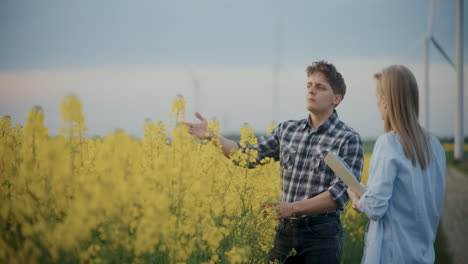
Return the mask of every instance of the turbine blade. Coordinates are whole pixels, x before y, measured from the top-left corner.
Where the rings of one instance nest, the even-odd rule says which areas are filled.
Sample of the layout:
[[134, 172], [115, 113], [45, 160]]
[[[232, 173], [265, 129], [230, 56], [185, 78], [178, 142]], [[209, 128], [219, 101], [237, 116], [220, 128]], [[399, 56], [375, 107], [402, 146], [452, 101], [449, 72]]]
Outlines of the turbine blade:
[[454, 63], [450, 58], [445, 52], [439, 44], [435, 39], [434, 37], [431, 37], [431, 40], [434, 45], [436, 48], [449, 63], [450, 64], [454, 67], [455, 67], [455, 64]]

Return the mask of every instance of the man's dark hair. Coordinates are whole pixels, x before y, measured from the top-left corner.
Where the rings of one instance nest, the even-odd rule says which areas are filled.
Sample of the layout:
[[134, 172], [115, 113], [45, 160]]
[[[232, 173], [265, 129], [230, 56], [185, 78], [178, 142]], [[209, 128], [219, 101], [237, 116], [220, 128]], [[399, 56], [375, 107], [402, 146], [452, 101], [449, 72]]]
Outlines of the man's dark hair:
[[338, 72], [333, 64], [327, 62], [327, 61], [322, 60], [320, 61], [314, 62], [306, 68], [307, 76], [310, 77], [313, 73], [318, 72], [320, 72], [325, 75], [329, 83], [335, 94], [342, 94], [344, 98], [344, 96], [346, 92], [346, 86], [343, 78], [341, 74]]

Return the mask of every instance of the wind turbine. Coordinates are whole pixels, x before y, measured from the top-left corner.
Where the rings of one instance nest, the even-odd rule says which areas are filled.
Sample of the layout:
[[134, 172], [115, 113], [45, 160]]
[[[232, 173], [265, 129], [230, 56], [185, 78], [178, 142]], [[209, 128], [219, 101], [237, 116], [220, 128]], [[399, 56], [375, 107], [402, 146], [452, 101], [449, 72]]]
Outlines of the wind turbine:
[[425, 72], [424, 76], [425, 82], [425, 112], [426, 116], [425, 121], [425, 126], [428, 131], [430, 127], [429, 108], [429, 67], [430, 61], [429, 63], [430, 56], [429, 54], [431, 42], [436, 49], [448, 62], [450, 64], [455, 68], [455, 65], [448, 55], [442, 48], [440, 44], [438, 43], [433, 35], [433, 20], [434, 12], [436, 1], [432, 0], [429, 11], [428, 28], [428, 32], [425, 38]]
[[429, 50], [431, 43], [433, 44], [436, 49], [447, 61], [456, 70], [457, 90], [456, 117], [455, 132], [455, 148], [454, 155], [456, 160], [463, 160], [464, 152], [463, 112], [463, 0], [457, 0], [456, 11], [456, 63], [454, 63], [433, 36], [433, 20], [435, 4], [435, 0], [432, 0], [429, 11], [428, 24], [428, 32], [425, 39], [425, 73], [424, 77], [425, 81], [425, 115], [426, 113], [425, 126], [428, 131], [429, 129], [429, 82]]
[[455, 142], [454, 156], [456, 160], [464, 160], [464, 126], [463, 122], [464, 118], [464, 92], [463, 69], [464, 65], [463, 58], [463, 0], [457, 0], [456, 11], [456, 58], [457, 92], [456, 116], [455, 135]]
[[280, 84], [279, 76], [280, 78], [281, 62], [281, 56], [282, 48], [281, 50], [282, 32], [281, 23], [278, 21], [276, 29], [276, 39], [275, 56], [273, 65], [273, 69], [272, 98], [272, 122], [279, 122], [280, 106], [279, 93], [280, 87], [279, 82]]
[[424, 74], [425, 98], [424, 98], [425, 116], [424, 125], [427, 130], [429, 130], [429, 119], [430, 121], [429, 114], [429, 53], [430, 45], [432, 37], [433, 25], [433, 15], [435, 2], [436, 1], [432, 0], [430, 5], [428, 19], [428, 31], [425, 37], [425, 61]]
[[194, 101], [193, 108], [193, 113], [201, 111], [199, 103], [200, 99], [200, 81], [199, 79], [193, 71], [191, 67], [187, 66], [186, 67], [186, 71], [190, 78], [192, 82], [193, 88]]

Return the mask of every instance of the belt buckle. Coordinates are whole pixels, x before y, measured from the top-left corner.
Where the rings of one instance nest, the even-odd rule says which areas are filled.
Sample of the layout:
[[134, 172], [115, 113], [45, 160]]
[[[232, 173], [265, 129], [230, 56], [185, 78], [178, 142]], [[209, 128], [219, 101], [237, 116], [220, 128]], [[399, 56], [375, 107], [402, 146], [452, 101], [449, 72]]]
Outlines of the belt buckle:
[[293, 217], [286, 218], [282, 219], [282, 222], [286, 224], [295, 225], [299, 222], [300, 218], [296, 217], [293, 216]]

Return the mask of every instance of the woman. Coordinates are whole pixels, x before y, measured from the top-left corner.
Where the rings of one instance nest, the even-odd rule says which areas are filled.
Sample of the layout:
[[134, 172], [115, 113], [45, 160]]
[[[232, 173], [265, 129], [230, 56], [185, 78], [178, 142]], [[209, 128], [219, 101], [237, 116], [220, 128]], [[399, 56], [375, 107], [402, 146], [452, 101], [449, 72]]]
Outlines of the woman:
[[348, 193], [353, 203], [353, 208], [367, 215], [370, 221], [366, 235], [364, 255], [361, 263], [433, 263], [435, 256], [433, 247], [439, 222], [445, 187], [445, 153], [439, 141], [422, 128], [418, 121], [418, 88], [415, 78], [409, 69], [403, 66], [391, 66], [374, 75], [377, 80], [377, 102], [381, 117], [384, 121], [384, 134], [379, 137], [374, 148], [370, 166], [367, 190], [361, 198], [349, 188]]

